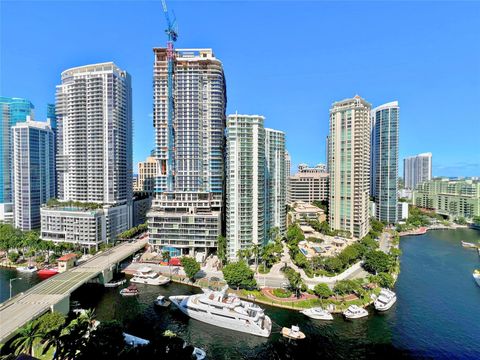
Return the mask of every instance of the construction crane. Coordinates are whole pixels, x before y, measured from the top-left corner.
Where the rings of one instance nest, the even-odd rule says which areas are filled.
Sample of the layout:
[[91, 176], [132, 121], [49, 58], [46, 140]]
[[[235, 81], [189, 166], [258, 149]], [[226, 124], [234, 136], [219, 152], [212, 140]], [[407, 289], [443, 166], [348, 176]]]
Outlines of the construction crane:
[[163, 10], [167, 24], [167, 28], [165, 31], [168, 37], [167, 44], [167, 55], [168, 77], [168, 117], [167, 124], [168, 132], [167, 171], [167, 191], [173, 191], [174, 179], [174, 135], [175, 137], [173, 124], [174, 120], [173, 117], [174, 115], [173, 110], [174, 106], [173, 91], [173, 83], [174, 61], [175, 54], [174, 53], [174, 43], [178, 37], [178, 33], [175, 27], [176, 21], [171, 22], [167, 7], [165, 0], [162, 1]]

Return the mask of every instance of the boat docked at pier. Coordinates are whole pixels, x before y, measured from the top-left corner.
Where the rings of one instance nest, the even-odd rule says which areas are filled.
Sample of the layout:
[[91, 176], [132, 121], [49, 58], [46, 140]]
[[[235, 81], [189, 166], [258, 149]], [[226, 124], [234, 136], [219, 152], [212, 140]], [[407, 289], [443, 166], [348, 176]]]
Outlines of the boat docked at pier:
[[154, 271], [150, 267], [146, 266], [139, 269], [138, 270], [130, 281], [130, 282], [135, 283], [150, 285], [163, 285], [169, 283], [170, 279], [161, 275]]
[[382, 288], [379, 295], [378, 296], [375, 300], [374, 302], [374, 306], [377, 311], [386, 311], [390, 309], [395, 303], [397, 299], [395, 292], [392, 291], [388, 289]]
[[343, 313], [343, 315], [348, 319], [355, 319], [362, 318], [368, 316], [368, 311], [356, 305], [350, 305]]
[[271, 332], [272, 323], [270, 318], [264, 314], [264, 310], [257, 305], [240, 299], [239, 297], [233, 294], [227, 294], [228, 285], [219, 291], [204, 290], [204, 293], [187, 296], [170, 296], [169, 298], [183, 313], [192, 318], [212, 325], [264, 337], [268, 337]]
[[20, 272], [27, 273], [34, 273], [38, 270], [36, 266], [26, 266], [22, 267], [17, 267], [16, 270]]
[[125, 282], [126, 284], [126, 279], [123, 279], [115, 281], [111, 281], [109, 282], [104, 284], [104, 287], [109, 288], [114, 288], [124, 284]]
[[475, 269], [472, 275], [478, 286], [480, 286], [480, 271], [478, 268], [476, 271]]
[[462, 246], [466, 248], [477, 248], [477, 245], [473, 243], [469, 242], [461, 241]]
[[37, 275], [41, 278], [45, 279], [58, 274], [58, 268], [53, 268], [45, 267], [45, 268], [38, 270]]
[[301, 313], [313, 319], [324, 320], [333, 320], [333, 316], [332, 315], [329, 311], [324, 309], [320, 307], [314, 307], [316, 308], [305, 309], [307, 310], [302, 310]]

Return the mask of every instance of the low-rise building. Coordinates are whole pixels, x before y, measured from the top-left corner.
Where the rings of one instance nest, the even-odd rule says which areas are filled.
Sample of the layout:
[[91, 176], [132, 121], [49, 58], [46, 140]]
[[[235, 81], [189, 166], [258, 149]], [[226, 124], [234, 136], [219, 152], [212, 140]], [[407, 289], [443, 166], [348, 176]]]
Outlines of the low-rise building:
[[288, 217], [288, 221], [289, 225], [294, 223], [298, 223], [302, 226], [308, 225], [308, 221], [316, 221], [321, 222], [326, 221], [326, 216], [324, 210], [317, 207], [308, 203], [301, 201], [299, 201], [292, 204], [292, 208], [289, 212]]
[[58, 272], [61, 273], [66, 271], [72, 268], [76, 265], [77, 256], [73, 252], [69, 254], [63, 255], [63, 256], [57, 259], [58, 263]]
[[398, 202], [397, 205], [398, 209], [397, 213], [398, 215], [398, 219], [397, 219], [399, 222], [408, 219], [409, 215], [409, 203], [405, 202]]
[[301, 171], [289, 178], [289, 191], [287, 192], [289, 197], [286, 202], [291, 203], [299, 201], [310, 203], [316, 200], [321, 201], [328, 201], [329, 195], [329, 174], [323, 171], [310, 171], [312, 168], [307, 168], [308, 171]]
[[437, 213], [453, 219], [461, 217], [471, 219], [475, 216], [480, 216], [480, 181], [470, 180], [452, 180], [445, 178], [440, 179], [435, 179], [418, 184], [413, 193], [413, 204], [419, 207], [433, 210]]
[[128, 225], [130, 222], [131, 215], [130, 211], [131, 207], [126, 204], [115, 206], [82, 207], [65, 203], [65, 205], [58, 204], [53, 206], [45, 206], [41, 208], [41, 239], [58, 243], [66, 242], [89, 248], [93, 247], [97, 248], [101, 243], [108, 242], [114, 242], [118, 234], [128, 229]]

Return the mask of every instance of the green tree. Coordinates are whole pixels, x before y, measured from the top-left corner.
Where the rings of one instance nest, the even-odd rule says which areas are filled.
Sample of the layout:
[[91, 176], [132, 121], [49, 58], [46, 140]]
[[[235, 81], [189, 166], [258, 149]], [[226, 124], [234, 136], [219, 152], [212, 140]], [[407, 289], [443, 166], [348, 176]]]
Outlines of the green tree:
[[355, 246], [356, 244], [352, 245], [350, 245], [345, 248], [338, 256], [344, 265], [345, 266], [351, 265], [361, 257], [361, 251], [360, 251], [358, 246]]
[[242, 288], [251, 289], [256, 287], [256, 282], [254, 278], [254, 273], [248, 266], [246, 262], [240, 260], [240, 261], [227, 264], [222, 270], [225, 280], [230, 287], [235, 288]]
[[293, 269], [289, 267], [285, 267], [281, 270], [284, 272], [287, 277], [289, 284], [290, 288], [294, 291], [296, 295], [298, 298], [299, 292], [304, 286], [304, 284], [300, 274]]
[[194, 259], [190, 257], [183, 256], [181, 259], [181, 263], [187, 276], [187, 277], [193, 281], [195, 276], [200, 270], [200, 264]]
[[44, 334], [42, 341], [43, 350], [42, 351], [42, 355], [46, 355], [53, 348], [53, 360], [59, 359], [61, 353], [65, 352], [64, 346], [63, 327], [58, 327], [60, 328], [53, 329]]
[[28, 322], [24, 327], [20, 328], [16, 338], [12, 343], [12, 345], [15, 349], [15, 354], [27, 353], [28, 355], [35, 356], [33, 352], [34, 350], [34, 345], [37, 339], [42, 339], [43, 334], [39, 332], [38, 327], [34, 322]]
[[39, 332], [45, 334], [53, 330], [60, 329], [64, 326], [66, 320], [64, 315], [58, 312], [49, 312], [39, 317], [35, 322]]
[[101, 322], [97, 329], [93, 331], [87, 344], [78, 359], [116, 359], [120, 356], [125, 347], [122, 325], [117, 321], [104, 321], [106, 322]]
[[162, 251], [162, 259], [167, 262], [167, 263], [169, 267], [170, 279], [172, 275], [171, 272], [171, 266], [170, 264], [171, 256], [169, 251]]
[[224, 264], [226, 262], [226, 258], [227, 246], [226, 237], [222, 236], [223, 235], [218, 235], [217, 240], [217, 255], [220, 261], [220, 264], [222, 268]]
[[358, 291], [359, 287], [357, 283], [355, 281], [351, 280], [341, 280], [336, 283], [333, 289], [335, 293], [341, 295], [345, 295], [353, 293], [357, 291]]
[[455, 222], [460, 225], [466, 225], [467, 223], [466, 219], [463, 217], [459, 217], [455, 219]]
[[480, 216], [474, 216], [473, 219], [473, 223], [478, 226], [480, 226]]
[[329, 257], [324, 260], [323, 266], [325, 270], [332, 273], [336, 273], [340, 272], [343, 268], [343, 262], [337, 257]]
[[395, 281], [393, 277], [393, 276], [388, 273], [383, 272], [378, 274], [379, 280], [379, 285], [384, 288], [390, 288], [390, 289], [394, 287]]
[[314, 286], [314, 292], [319, 298], [324, 299], [328, 298], [333, 295], [333, 293], [326, 283], [320, 283]]
[[389, 272], [393, 265], [393, 261], [390, 256], [381, 251], [372, 251], [367, 253], [363, 267], [368, 271], [375, 274], [383, 272]]

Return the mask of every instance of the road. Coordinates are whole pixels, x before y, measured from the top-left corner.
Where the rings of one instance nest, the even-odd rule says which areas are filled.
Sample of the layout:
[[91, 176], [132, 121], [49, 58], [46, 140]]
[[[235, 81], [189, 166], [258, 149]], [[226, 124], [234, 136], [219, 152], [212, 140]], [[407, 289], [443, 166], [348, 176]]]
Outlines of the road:
[[144, 247], [149, 239], [145, 238], [131, 243], [126, 242], [100, 253], [78, 266], [70, 270], [50, 278], [38, 284], [27, 291], [16, 296], [0, 305], [0, 342], [4, 342], [21, 327], [25, 324], [51, 309], [57, 304], [67, 297], [75, 290], [87, 281], [96, 277], [103, 271], [118, 263], [134, 253]]

